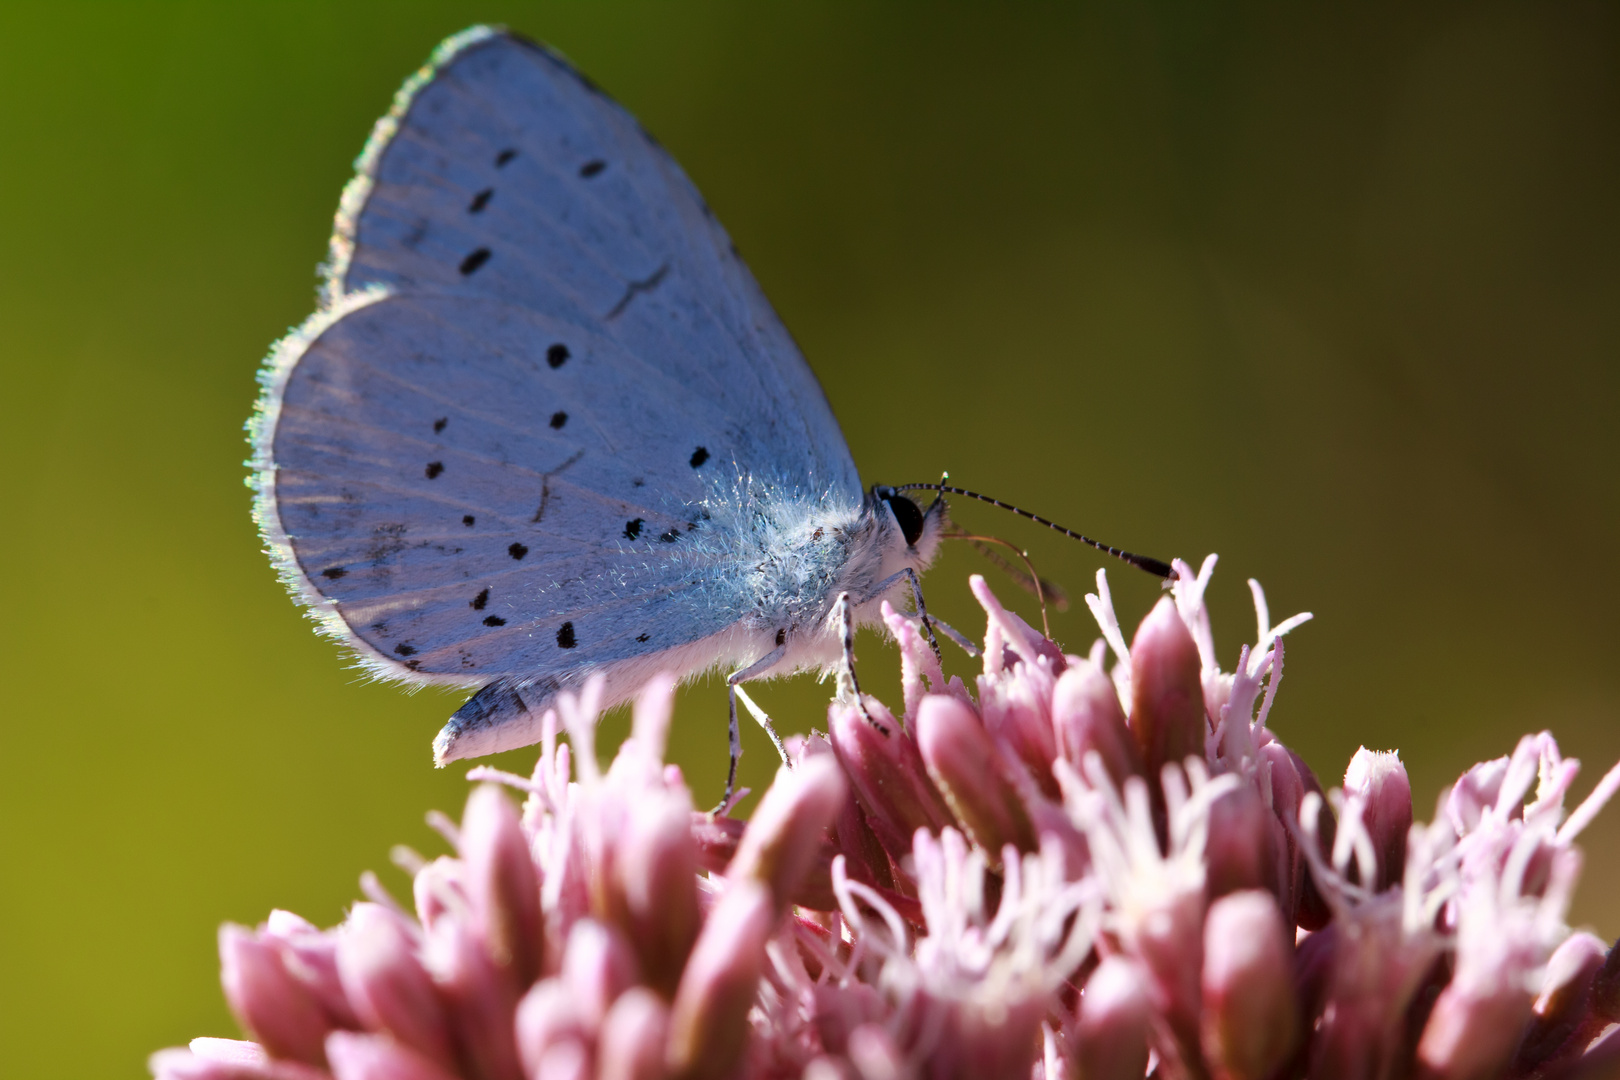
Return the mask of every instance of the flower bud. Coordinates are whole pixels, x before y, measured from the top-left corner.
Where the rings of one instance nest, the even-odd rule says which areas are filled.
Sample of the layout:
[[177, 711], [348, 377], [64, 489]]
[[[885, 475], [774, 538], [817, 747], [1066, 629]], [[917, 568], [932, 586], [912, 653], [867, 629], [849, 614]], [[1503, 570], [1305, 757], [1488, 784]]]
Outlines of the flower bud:
[[901, 1080], [913, 1074], [903, 1053], [888, 1030], [878, 1023], [861, 1025], [851, 1032], [848, 1042], [848, 1053], [862, 1080]]
[[1156, 777], [1166, 763], [1181, 763], [1188, 757], [1203, 757], [1207, 728], [1201, 678], [1201, 662], [1195, 642], [1177, 612], [1173, 599], [1164, 596], [1140, 625], [1130, 648], [1132, 704], [1129, 725], [1136, 741], [1146, 775]]
[[277, 946], [288, 974], [303, 986], [325, 1013], [331, 1026], [350, 1029], [359, 1027], [359, 1021], [343, 990], [336, 966], [336, 939], [294, 913], [278, 909], [271, 912], [262, 930], [262, 937]]
[[561, 978], [550, 978], [535, 984], [523, 998], [516, 1009], [515, 1030], [516, 1047], [526, 1076], [548, 1078], [572, 1061], [579, 1047], [590, 1039], [593, 1034], [573, 986]]
[[461, 844], [465, 872], [464, 880], [476, 927], [497, 967], [508, 973], [517, 988], [528, 987], [541, 970], [542, 934], [538, 882], [528, 842], [520, 825], [516, 809], [504, 792], [494, 784], [480, 784], [471, 793], [462, 819]]
[[1037, 844], [1032, 824], [1016, 790], [1000, 771], [997, 750], [977, 716], [953, 696], [929, 695], [919, 704], [917, 721], [918, 743], [928, 771], [957, 817], [979, 847], [993, 858], [1009, 843], [1024, 853], [1036, 850]]
[[710, 913], [682, 975], [671, 1009], [666, 1065], [673, 1072], [696, 1079], [728, 1076], [745, 1049], [748, 1020], [765, 958], [765, 947], [776, 921], [775, 906], [768, 887], [753, 880], [733, 880]]
[[1212, 899], [1246, 889], [1266, 888], [1273, 885], [1275, 859], [1272, 846], [1271, 817], [1254, 789], [1245, 784], [1229, 791], [1215, 800], [1210, 807], [1205, 859], [1207, 895]]
[[614, 844], [612, 871], [614, 884], [605, 900], [604, 920], [619, 925], [634, 948], [644, 979], [663, 994], [673, 993], [701, 924], [696, 881], [697, 851], [691, 832], [691, 809], [688, 801], [666, 794], [650, 792], [629, 806], [621, 834]]
[[588, 1027], [594, 1030], [600, 1025], [615, 1000], [638, 981], [635, 958], [629, 946], [610, 926], [591, 919], [582, 919], [570, 930], [563, 960], [561, 978], [569, 989], [574, 1005]]
[[795, 768], [781, 767], [754, 813], [727, 872], [732, 881], [752, 879], [768, 886], [779, 914], [785, 912], [804, 882], [807, 873], [824, 853], [826, 833], [848, 797], [848, 787], [834, 756], [823, 753], [804, 757]]
[[332, 1025], [309, 991], [288, 974], [276, 946], [261, 940], [245, 928], [227, 923], [219, 932], [221, 978], [226, 998], [238, 1020], [273, 1057], [292, 1059], [318, 1065], [325, 1064], [324, 1040]]
[[[1333, 916], [1312, 874], [1306, 868], [1302, 875], [1297, 917], [1298, 926], [1308, 930], [1317, 930], [1326, 925]], [[1337, 822], [1330, 805], [1323, 798], [1317, 818], [1316, 825], [1318, 850], [1324, 861], [1330, 861], [1337, 834]], [[1323, 795], [1321, 784], [1309, 766], [1291, 749], [1283, 747], [1281, 752], [1291, 764], [1295, 776], [1301, 787], [1301, 806], [1305, 796], [1310, 794]], [[1297, 804], [1293, 811], [1297, 823], [1299, 808]]]
[[444, 1005], [451, 1032], [466, 1071], [484, 1080], [521, 1080], [513, 1026], [517, 993], [509, 977], [496, 967], [481, 939], [462, 921], [452, 916], [443, 917], [426, 934], [424, 960]]
[[438, 1064], [383, 1035], [336, 1031], [327, 1037], [326, 1050], [334, 1080], [457, 1080], [455, 1073], [447, 1071]]
[[920, 827], [936, 834], [951, 822], [950, 810], [928, 775], [915, 739], [885, 712], [873, 706], [873, 718], [882, 729], [867, 720], [855, 706], [834, 704], [828, 711], [831, 743], [872, 830], [888, 854], [897, 860], [910, 853], [913, 833]]
[[1148, 1058], [1148, 1035], [1152, 1012], [1145, 980], [1136, 964], [1120, 956], [1111, 956], [1104, 959], [1084, 985], [1072, 1040], [1072, 1055], [1084, 1080], [1139, 1080], [1145, 1074]]
[[1407, 836], [1413, 820], [1411, 790], [1408, 776], [1397, 752], [1371, 752], [1362, 746], [1353, 758], [1345, 774], [1343, 790], [1346, 797], [1361, 803], [1362, 824], [1372, 840], [1378, 866], [1377, 881], [1360, 883], [1379, 892], [1401, 882], [1405, 867]]
[[1053, 691], [1051, 711], [1057, 750], [1075, 769], [1082, 770], [1086, 753], [1096, 751], [1116, 788], [1129, 776], [1142, 774], [1139, 752], [1124, 715], [1114, 683], [1096, 664], [1080, 660], [1059, 676]]
[[212, 1038], [199, 1038], [191, 1041], [189, 1048], [171, 1048], [156, 1052], [148, 1059], [148, 1067], [155, 1080], [332, 1080], [326, 1071], [300, 1062], [271, 1059], [262, 1046], [252, 1042]]
[[1056, 800], [1062, 797], [1051, 767], [1056, 757], [1056, 742], [1049, 711], [1053, 678], [1049, 671], [1023, 663], [1012, 674], [994, 678], [981, 676], [978, 680], [979, 702], [985, 728], [1009, 755], [1009, 760], [1021, 764], [1046, 797]]
[[1594, 978], [1592, 990], [1591, 1008], [1594, 1014], [1610, 1022], [1620, 1022], [1620, 947], [1611, 946], [1603, 964]]
[[1204, 930], [1202, 1043], [1204, 1055], [1218, 1077], [1233, 1080], [1265, 1080], [1293, 1053], [1299, 1034], [1299, 1018], [1292, 977], [1292, 939], [1272, 896], [1265, 891], [1251, 890], [1224, 896], [1210, 907]]
[[1594, 981], [1605, 962], [1607, 947], [1602, 940], [1587, 932], [1577, 932], [1564, 941], [1553, 953], [1546, 966], [1540, 994], [1533, 1005], [1531, 1022], [1519, 1047], [1512, 1073], [1522, 1075], [1529, 1074], [1544, 1062], [1552, 1058], [1588, 1016]]
[[1264, 771], [1265, 783], [1269, 785], [1273, 821], [1268, 824], [1275, 850], [1279, 851], [1277, 879], [1273, 885], [1285, 920], [1297, 924], [1305, 882], [1309, 875], [1297, 835], [1291, 825], [1297, 826], [1305, 789], [1299, 778], [1292, 755], [1279, 743], [1271, 741], [1258, 749], [1259, 768]]
[[418, 958], [417, 946], [399, 915], [374, 903], [355, 904], [337, 942], [337, 966], [344, 990], [366, 1028], [387, 1032], [400, 1042], [453, 1071], [456, 1064], [448, 1023], [428, 973]]
[[604, 1019], [598, 1040], [598, 1080], [661, 1080], [665, 1075], [665, 1049], [669, 1021], [667, 1009], [657, 995], [645, 988], [637, 987], [627, 991], [616, 1000]]
[[1416, 1055], [1425, 1076], [1441, 1080], [1486, 1080], [1497, 1075], [1512, 1057], [1530, 1016], [1532, 1003], [1529, 993], [1505, 979], [1491, 989], [1461, 984], [1456, 978], [1440, 994], [1424, 1028]]

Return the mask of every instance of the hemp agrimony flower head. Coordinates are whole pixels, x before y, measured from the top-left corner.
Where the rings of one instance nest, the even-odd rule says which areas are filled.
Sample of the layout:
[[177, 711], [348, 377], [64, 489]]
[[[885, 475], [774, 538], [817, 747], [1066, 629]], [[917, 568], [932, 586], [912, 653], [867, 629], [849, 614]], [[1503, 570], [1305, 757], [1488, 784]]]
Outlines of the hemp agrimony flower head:
[[595, 764], [599, 683], [548, 716], [540, 759], [531, 779], [480, 769], [459, 827], [441, 821], [455, 855], [399, 860], [413, 872], [413, 912], [365, 876], [368, 897], [330, 931], [277, 911], [258, 929], [225, 926], [219, 939], [225, 995], [253, 1043], [209, 1038], [152, 1057], [159, 1080], [502, 1080], [805, 1077], [815, 1080], [979, 1077], [1200, 1080], [1597, 1077], [1620, 1074], [1620, 953], [1564, 922], [1581, 861], [1574, 839], [1620, 783], [1619, 766], [1570, 814], [1563, 803], [1576, 771], [1547, 732], [1525, 737], [1511, 755], [1473, 767], [1445, 795], [1435, 822], [1414, 824], [1409, 781], [1397, 753], [1360, 750], [1332, 792], [1268, 727], [1283, 671], [1283, 636], [1309, 615], [1271, 626], [1263, 592], [1252, 582], [1258, 633], [1229, 673], [1218, 666], [1203, 598], [1215, 557], [1194, 574], [1187, 564], [1127, 644], [1101, 572], [1089, 603], [1102, 634], [1087, 656], [1067, 655], [970, 580], [988, 619], [978, 676], [946, 678], [911, 616], [883, 609], [903, 662], [900, 714], [873, 698], [832, 704], [825, 732], [801, 737], [749, 821], [697, 812], [678, 768], [662, 762], [674, 681], [655, 681], [636, 703], [632, 732], [604, 773]]

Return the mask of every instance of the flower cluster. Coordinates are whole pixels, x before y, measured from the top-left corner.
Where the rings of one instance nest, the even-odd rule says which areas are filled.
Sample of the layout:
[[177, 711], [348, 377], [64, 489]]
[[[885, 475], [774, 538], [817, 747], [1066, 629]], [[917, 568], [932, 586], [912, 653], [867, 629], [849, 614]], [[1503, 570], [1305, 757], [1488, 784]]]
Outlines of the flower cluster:
[[874, 698], [833, 703], [826, 732], [801, 738], [749, 821], [696, 812], [678, 768], [662, 762], [674, 683], [658, 679], [636, 703], [632, 732], [604, 774], [595, 757], [596, 685], [550, 716], [532, 779], [481, 769], [459, 826], [441, 822], [457, 854], [414, 864], [414, 913], [366, 878], [369, 897], [330, 931], [280, 911], [255, 930], [227, 925], [219, 937], [225, 995], [254, 1042], [204, 1038], [151, 1059], [158, 1080], [628, 1080], [794, 1076], [825, 1080], [979, 1077], [1200, 1080], [1595, 1077], [1620, 1074], [1620, 952], [1564, 923], [1581, 858], [1572, 840], [1620, 783], [1619, 766], [1567, 817], [1563, 800], [1577, 770], [1547, 733], [1525, 737], [1511, 755], [1473, 767], [1444, 796], [1435, 822], [1414, 824], [1409, 782], [1397, 754], [1360, 751], [1333, 792], [1266, 725], [1283, 671], [1283, 635], [1309, 615], [1271, 627], [1263, 593], [1252, 581], [1259, 633], [1229, 673], [1218, 666], [1203, 596], [1214, 557], [1196, 575], [1187, 564], [1127, 645], [1102, 576], [1089, 602], [1103, 634], [1088, 656], [1066, 655], [971, 579], [989, 622], [975, 686], [945, 676], [912, 616], [883, 609], [902, 656], [903, 708], [898, 716]]

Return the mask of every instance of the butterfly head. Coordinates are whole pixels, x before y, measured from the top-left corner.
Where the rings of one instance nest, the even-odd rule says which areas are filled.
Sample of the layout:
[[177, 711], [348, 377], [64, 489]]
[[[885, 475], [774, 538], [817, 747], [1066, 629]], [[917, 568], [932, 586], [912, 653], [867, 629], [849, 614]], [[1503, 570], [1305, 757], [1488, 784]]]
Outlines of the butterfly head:
[[946, 505], [942, 497], [936, 496], [925, 509], [905, 493], [884, 485], [874, 485], [868, 496], [868, 508], [883, 528], [885, 535], [885, 549], [915, 568], [924, 568], [931, 562], [947, 522]]

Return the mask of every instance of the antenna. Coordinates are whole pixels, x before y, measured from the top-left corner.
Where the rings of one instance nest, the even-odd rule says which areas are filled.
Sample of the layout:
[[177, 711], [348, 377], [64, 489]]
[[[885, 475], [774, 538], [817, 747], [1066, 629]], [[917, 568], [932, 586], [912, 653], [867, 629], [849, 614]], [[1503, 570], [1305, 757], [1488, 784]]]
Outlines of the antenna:
[[1172, 578], [1175, 572], [1170, 565], [1160, 560], [1132, 553], [1097, 541], [1031, 512], [974, 491], [942, 483], [918, 482], [894, 486], [892, 490], [897, 492], [909, 490], [923, 489], [963, 496], [987, 503], [1029, 519], [1092, 547], [1160, 578]]

